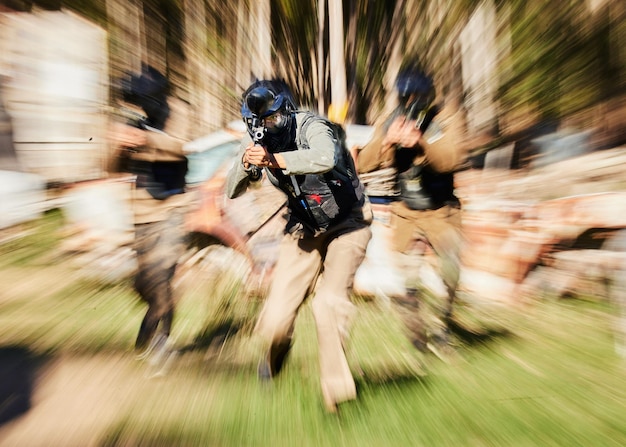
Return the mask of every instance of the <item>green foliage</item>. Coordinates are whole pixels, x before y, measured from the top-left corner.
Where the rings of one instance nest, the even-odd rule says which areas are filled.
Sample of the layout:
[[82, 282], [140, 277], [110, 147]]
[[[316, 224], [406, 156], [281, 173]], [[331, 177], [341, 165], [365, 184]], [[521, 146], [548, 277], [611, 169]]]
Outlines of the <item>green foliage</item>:
[[606, 72], [602, 68], [606, 62], [602, 54], [605, 47], [597, 44], [604, 39], [603, 26], [594, 26], [585, 20], [588, 16], [584, 2], [576, 1], [563, 3], [535, 1], [533, 2], [513, 2], [511, 17], [512, 67], [510, 78], [506, 79], [501, 88], [501, 98], [505, 113], [524, 104], [535, 104], [544, 119], [558, 119], [590, 106], [602, 98], [607, 84], [611, 80], [602, 75]]
[[3, 242], [0, 242], [0, 267], [5, 266], [18, 266], [33, 263], [37, 263], [39, 259], [57, 245], [60, 240], [60, 233], [63, 223], [63, 217], [60, 210], [56, 209], [45, 213], [41, 219], [21, 224], [0, 232], [0, 236], [4, 234], [4, 237], [0, 237]]
[[317, 44], [318, 32], [316, 2], [310, 0], [297, 2], [283, 0], [271, 3], [271, 21], [273, 52], [282, 63], [276, 64], [277, 76], [284, 77], [286, 81], [292, 88], [298, 102], [304, 105], [317, 104], [315, 93], [314, 77], [317, 71], [313, 58]]

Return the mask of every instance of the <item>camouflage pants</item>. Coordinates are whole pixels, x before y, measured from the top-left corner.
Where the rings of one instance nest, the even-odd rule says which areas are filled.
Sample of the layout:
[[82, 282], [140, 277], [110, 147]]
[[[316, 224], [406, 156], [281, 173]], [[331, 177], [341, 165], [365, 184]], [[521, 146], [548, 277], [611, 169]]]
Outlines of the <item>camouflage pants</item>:
[[399, 201], [392, 205], [391, 225], [394, 231], [394, 259], [397, 269], [404, 274], [406, 294], [395, 299], [394, 306], [404, 324], [413, 344], [419, 349], [424, 350], [429, 341], [445, 341], [448, 323], [452, 309], [460, 274], [460, 251], [462, 246], [461, 229], [461, 214], [459, 209], [447, 206], [434, 210], [411, 210]]
[[174, 213], [166, 220], [152, 223], [136, 225], [135, 230], [135, 247], [138, 264], [138, 271], [135, 277], [134, 285], [142, 300], [148, 304], [148, 309], [141, 325], [135, 346], [138, 350], [143, 349], [147, 346], [157, 332], [168, 338], [173, 323], [175, 300], [171, 282], [175, 272], [177, 263], [185, 249], [185, 236], [182, 213]]

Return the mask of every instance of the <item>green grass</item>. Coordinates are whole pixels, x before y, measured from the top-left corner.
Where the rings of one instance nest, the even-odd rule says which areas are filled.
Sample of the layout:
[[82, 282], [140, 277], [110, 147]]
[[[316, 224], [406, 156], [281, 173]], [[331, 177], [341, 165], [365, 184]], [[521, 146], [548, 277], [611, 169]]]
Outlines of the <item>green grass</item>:
[[[495, 307], [479, 316], [508, 330], [471, 340], [459, 339], [456, 356], [449, 363], [413, 351], [392, 311], [380, 302], [357, 299], [358, 310], [347, 352], [358, 385], [359, 399], [341, 405], [338, 416], [324, 413], [319, 390], [315, 328], [309, 307], [305, 305], [298, 319], [293, 350], [281, 376], [271, 384], [259, 383], [255, 373], [258, 356], [249, 337], [259, 301], [238, 296], [237, 289], [223, 286], [182, 298], [174, 328], [177, 345], [184, 347], [166, 378], [139, 381], [133, 397], [124, 402], [98, 443], [103, 446], [374, 446], [621, 446], [626, 444], [626, 364], [614, 354], [609, 308], [603, 302], [579, 300], [543, 300], [513, 311]], [[131, 349], [144, 309], [128, 283], [106, 284], [78, 275], [75, 270], [51, 260], [60, 227], [60, 215], [51, 212], [33, 227], [29, 236], [0, 245], [0, 346], [21, 346], [34, 354], [54, 357], [110, 355], [127, 360], [128, 369], [141, 375], [143, 364], [134, 361]], [[211, 343], [211, 334], [226, 323], [233, 323], [240, 330], [227, 333], [223, 343]]]

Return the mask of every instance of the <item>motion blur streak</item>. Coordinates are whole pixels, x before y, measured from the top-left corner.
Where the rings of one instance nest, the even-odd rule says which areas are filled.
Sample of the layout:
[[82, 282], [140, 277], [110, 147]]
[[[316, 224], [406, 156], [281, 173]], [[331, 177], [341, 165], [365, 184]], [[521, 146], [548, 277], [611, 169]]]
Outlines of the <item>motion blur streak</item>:
[[[624, 369], [626, 360], [626, 243], [626, 184], [622, 176], [626, 165], [626, 5], [620, 0], [458, 2], [445, 0], [349, 1], [279, 0], [105, 1], [37, 0], [30, 2], [0, 1], [0, 447], [162, 445], [198, 446], [561, 445], [626, 445]], [[458, 141], [468, 156], [455, 175], [455, 193], [462, 202], [464, 239], [460, 285], [452, 318], [453, 351], [422, 354], [413, 349], [389, 304], [400, 274], [388, 263], [392, 230], [386, 205], [374, 204], [373, 239], [355, 281], [354, 300], [359, 310], [346, 351], [358, 388], [358, 400], [339, 407], [339, 416], [327, 416], [318, 395], [316, 341], [308, 302], [297, 323], [298, 338], [281, 377], [268, 386], [256, 380], [257, 347], [251, 333], [272, 272], [284, 212], [264, 184], [251, 194], [231, 201], [223, 196], [224, 174], [233, 161], [243, 129], [239, 114], [241, 93], [254, 78], [280, 77], [291, 86], [299, 103], [322, 114], [340, 110], [353, 152], [372, 138], [373, 125], [394, 107], [392, 82], [407, 61], [417, 62], [434, 78], [437, 104], [453, 106], [465, 123]], [[120, 78], [148, 63], [171, 78], [171, 94], [189, 105], [190, 190], [197, 192], [197, 202], [186, 223], [190, 243], [176, 277], [178, 304], [171, 356], [136, 359], [131, 348], [144, 307], [131, 287], [134, 270], [130, 193], [134, 178], [111, 173], [111, 125], [130, 117], [119, 106]], [[331, 36], [329, 14], [341, 2], [345, 37]], [[341, 77], [329, 48], [344, 48]], [[344, 77], [347, 102], [332, 93]], [[424, 268], [421, 281], [440, 281]]]

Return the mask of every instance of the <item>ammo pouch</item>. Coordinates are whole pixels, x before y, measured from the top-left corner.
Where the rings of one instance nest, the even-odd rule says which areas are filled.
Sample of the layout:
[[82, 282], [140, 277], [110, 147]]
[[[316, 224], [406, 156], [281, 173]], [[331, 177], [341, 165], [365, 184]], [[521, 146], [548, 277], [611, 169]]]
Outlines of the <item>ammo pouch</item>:
[[420, 165], [415, 165], [398, 175], [398, 182], [400, 189], [400, 198], [410, 209], [417, 210], [435, 209], [435, 204], [431, 196], [423, 187], [422, 175], [423, 167]]
[[318, 193], [304, 193], [304, 197], [308, 208], [315, 223], [318, 229], [323, 230], [327, 229], [333, 222], [348, 214], [347, 211], [351, 211], [351, 207], [354, 203], [354, 200], [350, 201], [350, 207], [348, 208], [339, 203], [333, 192], [326, 191], [322, 191]]
[[334, 223], [349, 215], [354, 206], [361, 201], [363, 194], [363, 187], [361, 183], [356, 184], [350, 178], [342, 176], [338, 171], [334, 170], [321, 175], [307, 175], [301, 186], [303, 196], [305, 200], [310, 213], [318, 230], [325, 230]]
[[322, 196], [317, 194], [306, 194], [305, 199], [309, 210], [316, 225], [320, 229], [324, 229], [328, 227], [332, 221], [339, 213], [339, 208], [333, 200], [328, 200], [328, 198], [322, 198]]
[[152, 162], [130, 159], [128, 165], [129, 171], [137, 176], [136, 187], [141, 188], [145, 188], [152, 197], [159, 200], [163, 200], [173, 195], [184, 193], [185, 189], [185, 179], [188, 163], [186, 159], [178, 161], [164, 161]]

